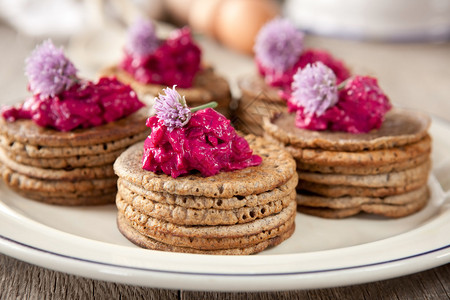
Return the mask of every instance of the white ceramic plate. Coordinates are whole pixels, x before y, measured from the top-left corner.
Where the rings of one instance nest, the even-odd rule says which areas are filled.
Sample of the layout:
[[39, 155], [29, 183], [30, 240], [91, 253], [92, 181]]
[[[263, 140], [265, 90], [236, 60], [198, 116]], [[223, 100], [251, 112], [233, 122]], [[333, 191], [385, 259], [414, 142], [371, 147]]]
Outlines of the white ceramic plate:
[[450, 203], [448, 190], [450, 186], [450, 161], [448, 153], [450, 146], [450, 124], [434, 118], [430, 131], [433, 137], [433, 154], [434, 168], [429, 183], [432, 193], [431, 200], [425, 209], [409, 217], [394, 220], [366, 215], [340, 220], [329, 220], [298, 214], [296, 220], [296, 231], [292, 237], [280, 245], [257, 255], [229, 257], [172, 253], [147, 250], [136, 247], [123, 237], [115, 227], [115, 206], [71, 208], [46, 205], [20, 197], [6, 188], [4, 184], [0, 185], [0, 252], [43, 267], [92, 278], [151, 287], [179, 289], [235, 291], [257, 291], [330, 287], [380, 280], [417, 272], [450, 262]]

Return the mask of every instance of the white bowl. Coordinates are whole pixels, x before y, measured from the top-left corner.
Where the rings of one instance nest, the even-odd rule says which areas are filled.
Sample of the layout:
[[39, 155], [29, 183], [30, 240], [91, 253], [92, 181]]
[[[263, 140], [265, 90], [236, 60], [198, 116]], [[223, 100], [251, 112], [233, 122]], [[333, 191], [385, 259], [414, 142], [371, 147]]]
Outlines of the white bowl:
[[450, 0], [380, 0], [376, 1], [354, 0], [286, 0], [283, 10], [285, 16], [293, 20], [296, 25], [307, 32], [315, 34], [348, 38], [397, 41], [441, 41], [450, 39]]

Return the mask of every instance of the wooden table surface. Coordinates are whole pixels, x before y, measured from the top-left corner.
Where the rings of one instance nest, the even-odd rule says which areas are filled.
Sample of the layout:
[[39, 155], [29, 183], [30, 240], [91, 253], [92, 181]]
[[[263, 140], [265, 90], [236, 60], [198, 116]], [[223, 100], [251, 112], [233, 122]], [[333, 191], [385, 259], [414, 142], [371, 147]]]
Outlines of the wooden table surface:
[[[53, 271], [26, 263], [0, 254], [0, 299], [272, 299], [276, 298], [281, 299], [450, 299], [450, 268], [449, 264], [407, 276], [365, 284], [333, 288], [308, 290], [248, 293], [232, 293], [170, 290], [147, 288], [95, 280]], [[378, 77], [380, 84], [395, 103], [427, 111], [450, 122], [450, 43], [408, 44], [391, 44], [335, 40], [326, 38], [308, 37], [307, 42], [310, 47], [327, 48], [350, 65], [355, 73], [369, 74]], [[13, 103], [25, 95], [25, 79], [23, 75], [23, 59], [33, 47], [37, 40], [19, 36], [9, 28], [0, 24], [0, 103]], [[219, 72], [234, 78], [240, 70], [234, 65], [226, 64], [217, 68]], [[219, 52], [205, 53], [207, 59], [213, 61], [221, 50]], [[249, 66], [249, 57], [241, 56], [239, 63]], [[84, 69], [76, 62], [80, 69], [88, 73], [93, 70]]]
[[334, 288], [292, 291], [262, 292], [251, 293], [243, 292], [236, 293], [188, 291], [157, 289], [140, 287], [88, 279], [42, 268], [0, 254], [0, 300], [21, 299], [175, 299], [206, 299], [295, 299], [416, 299], [450, 299], [450, 264], [408, 276], [366, 284]]

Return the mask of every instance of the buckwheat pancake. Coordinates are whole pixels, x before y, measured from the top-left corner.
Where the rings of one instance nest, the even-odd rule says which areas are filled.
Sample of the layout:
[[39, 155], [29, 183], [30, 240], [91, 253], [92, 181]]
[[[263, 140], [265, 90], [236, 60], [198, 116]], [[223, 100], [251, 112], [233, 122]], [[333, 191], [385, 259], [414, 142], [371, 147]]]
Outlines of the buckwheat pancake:
[[[118, 151], [122, 152], [127, 147], [145, 139], [149, 133], [148, 129], [145, 125], [145, 120], [143, 120], [144, 126], [141, 125], [142, 132], [130, 135], [126, 137], [108, 142], [97, 143], [93, 140], [91, 145], [79, 146], [51, 146], [33, 145], [22, 143], [0, 135], [0, 147], [4, 149], [7, 153], [13, 153], [20, 156], [32, 158], [71, 158], [79, 156], [83, 156], [100, 155]], [[114, 129], [110, 128], [112, 135], [114, 135]], [[104, 134], [108, 135], [109, 134], [106, 130]]]
[[91, 196], [87, 195], [80, 195], [77, 197], [68, 196], [64, 195], [60, 196], [48, 195], [42, 195], [34, 193], [29, 193], [17, 190], [16, 192], [26, 198], [32, 199], [43, 203], [55, 205], [74, 206], [85, 206], [102, 205], [109, 204], [113, 203], [115, 198], [116, 192], [104, 192], [98, 195]]
[[264, 118], [263, 126], [266, 133], [287, 146], [298, 148], [318, 148], [327, 150], [344, 151], [359, 151], [394, 148], [417, 142], [426, 136], [431, 121], [428, 115], [420, 112], [398, 108], [394, 108], [388, 112], [382, 125], [378, 130], [373, 130], [368, 133], [354, 134], [344, 132], [316, 131], [302, 129], [295, 127], [295, 114], [282, 113], [275, 116], [272, 119]]
[[304, 205], [314, 207], [324, 207], [336, 209], [352, 208], [360, 206], [364, 204], [379, 204], [402, 205], [410, 203], [422, 198], [424, 195], [428, 195], [428, 187], [425, 185], [415, 190], [397, 195], [382, 197], [352, 197], [348, 196], [344, 197], [323, 197], [323, 196], [305, 193], [300, 193], [297, 197], [297, 205]]
[[431, 138], [427, 135], [418, 142], [392, 148], [377, 150], [355, 151], [330, 151], [321, 149], [295, 148], [287, 145], [286, 150], [298, 161], [323, 166], [344, 166], [351, 167], [355, 165], [369, 167], [384, 166], [389, 164], [407, 161], [423, 155], [429, 155], [431, 151]]
[[245, 120], [251, 123], [261, 124], [262, 118], [265, 117], [271, 117], [275, 113], [286, 112], [287, 110], [286, 105], [284, 101], [280, 102], [272, 102], [268, 99], [266, 94], [255, 95], [255, 98], [248, 98], [244, 97], [240, 99], [239, 105], [235, 113], [244, 120]]
[[279, 95], [279, 90], [276, 88], [270, 86], [265, 82], [264, 78], [260, 76], [250, 75], [246, 75], [238, 79], [238, 85], [242, 93], [242, 97], [246, 99], [260, 99], [264, 101], [276, 103], [286, 103]]
[[100, 166], [83, 168], [76, 168], [68, 170], [60, 169], [39, 168], [34, 166], [29, 166], [18, 163], [10, 159], [5, 155], [4, 150], [0, 149], [0, 162], [15, 172], [27, 176], [37, 178], [43, 180], [78, 180], [83, 179], [83, 180], [113, 177], [115, 176], [112, 164], [109, 164]]
[[119, 212], [123, 214], [132, 227], [142, 234], [169, 245], [207, 250], [214, 250], [231, 248], [248, 247], [282, 234], [290, 230], [294, 223], [296, 212], [296, 204], [294, 200], [284, 209], [280, 213], [269, 216], [262, 219], [257, 219], [249, 223], [233, 225], [203, 226], [188, 226], [178, 225], [156, 219], [149, 216], [138, 211], [129, 205], [122, 205], [124, 202], [116, 202]]
[[407, 185], [407, 184], [428, 178], [428, 174], [431, 166], [430, 160], [429, 160], [415, 167], [396, 172], [391, 172], [383, 174], [369, 175], [359, 175], [337, 174], [327, 174], [299, 171], [298, 170], [299, 180], [330, 185], [341, 185], [365, 187], [391, 187]]
[[343, 185], [332, 185], [308, 182], [309, 181], [299, 181], [298, 185], [299, 187], [298, 191], [307, 191], [311, 192], [328, 197], [354, 196], [367, 197], [381, 197], [400, 194], [408, 192], [419, 188], [427, 184], [427, 176], [423, 176], [420, 180], [410, 182], [404, 185], [399, 186], [381, 187], [366, 187]]
[[[231, 99], [231, 94], [229, 85], [225, 78], [222, 77], [213, 72], [212, 68], [206, 68], [198, 73], [195, 77], [193, 82], [193, 86], [189, 88], [176, 88], [181, 95], [184, 95], [189, 106], [192, 107], [198, 106], [213, 101], [218, 102], [217, 110], [227, 115]], [[115, 76], [120, 81], [131, 86], [140, 96], [146, 96], [157, 97], [166, 86], [157, 84], [144, 84], [137, 81], [127, 72], [115, 66], [112, 66], [101, 71], [102, 75], [107, 76]]]
[[176, 178], [163, 174], [157, 174], [143, 170], [141, 167], [141, 162], [143, 151], [143, 143], [139, 143], [131, 147], [119, 156], [114, 165], [114, 169], [117, 175], [127, 181], [151, 191], [162, 192], [166, 192], [171, 194], [226, 198], [230, 198], [236, 196], [245, 196], [255, 194], [259, 194], [277, 187], [284, 184], [295, 175], [295, 162], [289, 153], [288, 153], [279, 146], [269, 143], [264, 139], [253, 136], [247, 136], [246, 138], [254, 153], [261, 156], [264, 159], [261, 165], [231, 172], [223, 172], [211, 177], [203, 177], [198, 174], [192, 174], [182, 177]]
[[354, 165], [342, 166], [336, 165], [338, 166], [330, 165], [330, 166], [311, 163], [305, 163], [297, 159], [296, 159], [297, 169], [310, 172], [337, 174], [362, 175], [371, 175], [383, 173], [396, 172], [412, 168], [418, 165], [422, 164], [430, 158], [430, 153], [426, 153], [410, 159], [405, 161], [397, 162], [392, 162], [388, 164], [384, 165], [371, 166], [365, 165], [360, 165], [357, 161]]
[[288, 197], [291, 192], [297, 186], [298, 180], [297, 174], [295, 172], [294, 175], [288, 182], [273, 189], [259, 194], [255, 194], [244, 196], [234, 196], [229, 198], [182, 195], [171, 194], [166, 192], [160, 193], [161, 192], [148, 191], [141, 187], [127, 181], [121, 178], [118, 181], [118, 186], [119, 192], [124, 189], [146, 198], [152, 199], [152, 201], [170, 205], [174, 205], [190, 209], [215, 209], [230, 210], [245, 207], [252, 207], [269, 203], [270, 202]]
[[428, 186], [424, 186], [417, 190], [403, 194], [394, 196], [390, 196], [382, 198], [354, 197], [327, 198], [314, 195], [301, 195], [297, 197], [298, 207], [299, 211], [305, 213], [321, 217], [330, 218], [342, 218], [351, 216], [363, 212], [380, 215], [393, 218], [404, 217], [414, 213], [422, 209], [427, 204], [429, 196]]
[[[295, 158], [298, 169], [313, 172], [364, 175], [376, 174], [404, 170], [418, 165], [428, 160], [431, 152], [431, 138], [427, 134], [424, 138], [415, 143], [409, 144], [403, 146], [386, 149], [377, 150], [355, 151], [332, 151], [320, 149], [302, 148], [297, 148], [290, 146], [283, 147]], [[272, 142], [282, 145], [282, 143], [266, 133], [263, 137]]]
[[340, 219], [350, 217], [358, 214], [361, 212], [361, 208], [359, 207], [343, 209], [337, 209], [321, 208], [305, 206], [298, 206], [298, 211], [302, 213], [319, 217], [323, 218], [336, 219]]
[[67, 180], [44, 180], [37, 178], [24, 175], [16, 172], [3, 165], [0, 165], [0, 172], [6, 184], [10, 187], [16, 190], [22, 190], [28, 192], [35, 192], [39, 193], [41, 192], [46, 194], [50, 193], [54, 194], [61, 193], [60, 195], [64, 195], [66, 193], [88, 193], [95, 190], [102, 190], [110, 188], [116, 189], [117, 176], [98, 179], [76, 180], [77, 181]]
[[233, 119], [232, 120], [233, 126], [238, 130], [246, 134], [252, 134], [258, 136], [263, 136], [264, 132], [263, 128], [261, 124], [251, 123], [241, 120], [241, 118], [235, 114]]
[[117, 179], [116, 177], [98, 179], [78, 180], [74, 181], [70, 180], [43, 180], [23, 175], [13, 171], [2, 164], [0, 167], [0, 173], [5, 183], [13, 190], [24, 197], [48, 204], [54, 204], [71, 206], [74, 205], [96, 205], [114, 203], [115, 196], [117, 191], [116, 183]]
[[275, 113], [284, 112], [287, 110], [285, 101], [280, 98], [278, 90], [265, 84], [264, 79], [259, 76], [246, 76], [239, 79], [238, 83], [241, 93], [241, 97], [238, 104], [238, 107], [235, 112], [235, 118], [238, 119], [241, 124], [240, 128], [246, 132], [261, 135], [264, 133], [262, 126], [262, 121], [264, 117], [270, 117]]
[[230, 172], [223, 172], [207, 178], [195, 173], [175, 178], [166, 175], [143, 170], [141, 166], [143, 151], [143, 143], [136, 144], [121, 154], [114, 164], [114, 169], [119, 178], [116, 205], [118, 209], [118, 227], [122, 234], [132, 242], [142, 247], [159, 250], [193, 253], [222, 254], [250, 254], [259, 252], [270, 246], [277, 245], [292, 235], [295, 227], [296, 205], [296, 187], [298, 180], [294, 160], [285, 150], [258, 137], [250, 135], [245, 137], [254, 153], [261, 156], [263, 160], [260, 165]]
[[248, 255], [260, 252], [269, 247], [276, 246], [288, 238], [293, 234], [295, 227], [294, 223], [291, 228], [282, 234], [258, 243], [254, 245], [228, 249], [212, 250], [196, 249], [192, 248], [175, 246], [163, 243], [143, 235], [131, 226], [126, 218], [120, 212], [117, 221], [119, 231], [128, 239], [135, 244], [141, 247], [156, 250], [176, 252], [217, 255]]
[[81, 168], [102, 166], [108, 164], [112, 165], [115, 160], [125, 149], [124, 148], [110, 152], [107, 152], [102, 154], [88, 155], [78, 155], [70, 157], [41, 158], [32, 157], [28, 156], [23, 156], [12, 152], [8, 152], [3, 149], [0, 149], [9, 159], [21, 164], [42, 168], [63, 169]]
[[[264, 118], [264, 137], [270, 141], [283, 146], [295, 159], [300, 180], [297, 187], [299, 211], [327, 218], [342, 218], [365, 212], [384, 215], [390, 217], [399, 217], [408, 215], [422, 209], [428, 200], [427, 181], [431, 166], [430, 156], [431, 152], [431, 137], [427, 134], [431, 119], [423, 113], [398, 108], [394, 108], [386, 114], [385, 120], [379, 129], [360, 134], [341, 132], [305, 130], [295, 127], [295, 114], [281, 113], [270, 118]], [[408, 197], [413, 201], [404, 204], [380, 203], [380, 199], [391, 199], [390, 197]], [[322, 203], [334, 203], [321, 208], [311, 202], [311, 199], [322, 199]], [[355, 207], [347, 204], [362, 200], [367, 201]]]
[[52, 147], [72, 147], [89, 146], [112, 142], [130, 137], [141, 133], [148, 130], [145, 124], [148, 114], [149, 107], [144, 107], [138, 111], [122, 119], [99, 126], [86, 129], [78, 129], [68, 132], [63, 132], [48, 128], [37, 126], [33, 121], [25, 119], [20, 119], [13, 122], [8, 122], [0, 117], [0, 135], [10, 142], [18, 142], [24, 145], [33, 145], [37, 148], [45, 146]]
[[120, 206], [130, 205], [138, 211], [156, 219], [162, 220], [179, 225], [231, 225], [241, 223], [247, 223], [256, 219], [260, 219], [280, 212], [283, 208], [287, 207], [295, 198], [296, 194], [295, 190], [291, 190], [290, 194], [282, 198], [266, 203], [250, 207], [244, 207], [232, 209], [217, 209], [213, 208], [205, 209], [197, 209], [162, 203], [154, 201], [150, 198], [143, 197], [123, 187], [119, 187], [118, 196], [115, 203], [120, 202]]
[[77, 191], [79, 190], [71, 191], [58, 191], [54, 192], [46, 191], [40, 191], [38, 192], [34, 191], [20, 190], [21, 195], [35, 195], [40, 198], [45, 200], [45, 198], [74, 199], [99, 197], [107, 194], [109, 201], [107, 202], [111, 203], [111, 195], [114, 200], [116, 196], [117, 190], [113, 187], [107, 187], [102, 189], [95, 189], [97, 190], [92, 189], [87, 191]]

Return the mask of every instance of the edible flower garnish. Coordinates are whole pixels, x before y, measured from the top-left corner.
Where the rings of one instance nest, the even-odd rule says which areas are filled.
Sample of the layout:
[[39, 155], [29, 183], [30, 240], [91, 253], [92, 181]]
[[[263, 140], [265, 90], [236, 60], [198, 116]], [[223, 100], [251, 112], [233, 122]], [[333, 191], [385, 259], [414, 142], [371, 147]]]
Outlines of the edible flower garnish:
[[207, 104], [197, 107], [189, 109], [186, 103], [185, 97], [180, 95], [176, 90], [176, 85], [174, 85], [172, 89], [168, 87], [162, 90], [166, 94], [164, 95], [158, 94], [160, 96], [155, 98], [155, 103], [153, 107], [155, 110], [158, 117], [163, 120], [165, 126], [166, 126], [171, 130], [175, 128], [180, 128], [186, 125], [189, 121], [191, 117], [192, 113], [198, 110], [210, 107], [211, 108], [217, 106], [217, 102], [211, 102]]
[[153, 107], [155, 110], [158, 117], [163, 120], [165, 125], [171, 130], [174, 128], [180, 128], [187, 124], [191, 117], [191, 112], [186, 103], [185, 97], [180, 95], [175, 89], [177, 85], [174, 85], [172, 89], [168, 87], [162, 90], [166, 94], [164, 95], [159, 94], [159, 97], [155, 98], [155, 103]]
[[159, 41], [156, 34], [154, 25], [152, 21], [144, 19], [139, 19], [129, 28], [127, 36], [128, 40], [126, 46], [128, 52], [133, 55], [138, 56], [144, 56], [153, 53], [157, 49], [159, 45]]
[[314, 113], [318, 116], [322, 115], [327, 109], [335, 105], [338, 100], [338, 90], [336, 84], [336, 77], [332, 70], [326, 66], [321, 62], [317, 62], [313, 64], [309, 64], [304, 68], [298, 71], [293, 78], [294, 80], [292, 84], [293, 91], [292, 96], [292, 101], [298, 105], [303, 107], [305, 113]]
[[31, 54], [26, 60], [26, 64], [25, 73], [28, 78], [29, 84], [29, 88], [34, 94], [38, 94], [42, 97], [54, 96], [64, 91], [69, 89], [72, 85], [78, 81], [76, 73], [78, 71], [65, 55], [62, 48], [57, 48], [50, 40], [46, 40], [42, 44], [37, 46]]
[[287, 19], [276, 18], [262, 27], [256, 38], [254, 49], [257, 60], [261, 63], [263, 67], [269, 68], [279, 72], [283, 72], [289, 69], [297, 62], [298, 58], [303, 50], [303, 44], [304, 34], [300, 31]]

